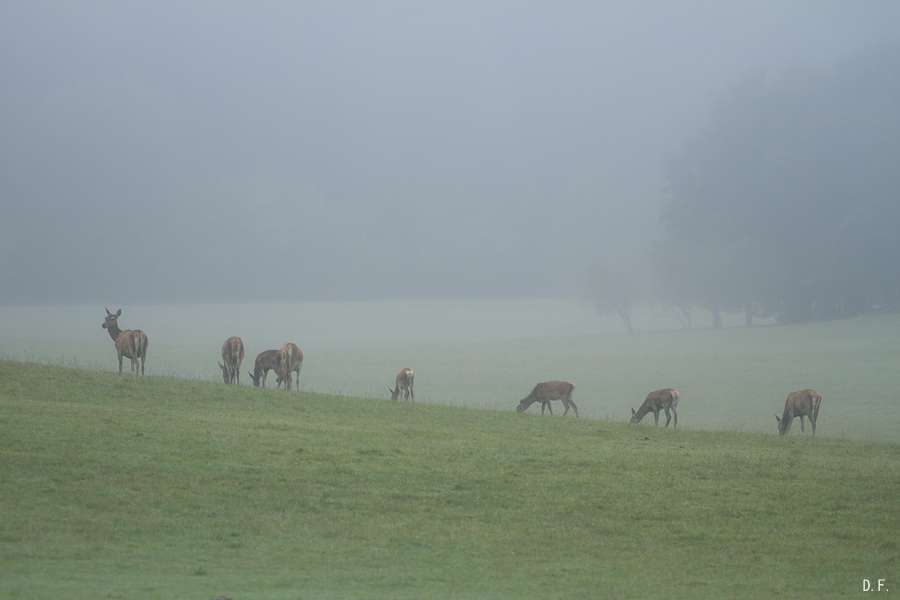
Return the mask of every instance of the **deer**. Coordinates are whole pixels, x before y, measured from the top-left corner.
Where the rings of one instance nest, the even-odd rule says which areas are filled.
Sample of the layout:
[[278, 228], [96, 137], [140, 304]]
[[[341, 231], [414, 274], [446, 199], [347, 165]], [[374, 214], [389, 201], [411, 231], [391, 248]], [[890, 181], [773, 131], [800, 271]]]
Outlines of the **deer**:
[[414, 385], [415, 371], [410, 368], [402, 368], [397, 374], [395, 378], [395, 384], [394, 388], [388, 387], [392, 400], [398, 400], [402, 392], [404, 400], [415, 401], [414, 390]]
[[297, 388], [299, 392], [300, 373], [302, 369], [303, 357], [303, 352], [296, 344], [289, 342], [281, 347], [279, 351], [279, 364], [276, 370], [277, 378], [277, 385], [281, 386], [283, 384], [288, 392], [291, 388], [291, 373], [295, 371], [297, 378]]
[[653, 412], [655, 423], [658, 427], [659, 421], [659, 414], [661, 410], [665, 410], [667, 428], [674, 414], [674, 429], [677, 429], [677, 406], [680, 396], [680, 392], [673, 388], [663, 388], [649, 393], [640, 408], [636, 411], [632, 408], [632, 415], [630, 423], [635, 424], [639, 423], [647, 413]]
[[569, 412], [570, 408], [574, 410], [576, 418], [578, 415], [578, 408], [572, 399], [572, 395], [574, 390], [574, 386], [571, 382], [557, 380], [538, 383], [533, 389], [529, 395], [519, 401], [516, 411], [521, 413], [527, 410], [530, 406], [536, 402], [541, 402], [541, 414], [544, 415], [545, 409], [549, 409], [550, 415], [553, 416], [551, 401], [561, 400], [565, 408], [563, 415], [564, 416]]
[[259, 353], [256, 358], [254, 364], [254, 370], [249, 373], [254, 386], [265, 388], [265, 382], [269, 371], [279, 372], [280, 362], [280, 350], [270, 349]]
[[224, 343], [221, 350], [222, 362], [217, 363], [222, 372], [224, 384], [239, 384], [240, 372], [240, 367], [245, 355], [244, 346], [240, 337], [232, 336], [227, 339]]
[[783, 415], [779, 418], [776, 414], [777, 430], [780, 435], [784, 435], [788, 432], [795, 417], [799, 417], [801, 422], [801, 432], [804, 432], [804, 416], [808, 417], [812, 426], [812, 435], [815, 436], [817, 421], [821, 404], [823, 399], [822, 395], [811, 388], [789, 393], [785, 401]]
[[117, 320], [122, 314], [121, 307], [114, 315], [109, 309], [105, 308], [107, 314], [101, 327], [107, 331], [114, 342], [118, 358], [118, 373], [122, 375], [123, 365], [123, 357], [129, 357], [131, 364], [131, 371], [137, 376], [139, 367], [140, 375], [144, 376], [144, 369], [148, 343], [148, 338], [142, 330], [120, 330]]

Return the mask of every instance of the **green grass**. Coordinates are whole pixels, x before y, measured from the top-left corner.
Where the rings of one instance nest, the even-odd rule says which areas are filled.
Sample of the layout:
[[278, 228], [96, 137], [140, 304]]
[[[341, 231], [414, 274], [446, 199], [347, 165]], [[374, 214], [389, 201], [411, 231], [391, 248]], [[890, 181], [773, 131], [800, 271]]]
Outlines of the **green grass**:
[[251, 389], [156, 377], [143, 378], [0, 361], [0, 599], [211, 598], [224, 594], [236, 600], [339, 598], [845, 598], [860, 593], [862, 577], [887, 578], [890, 592], [900, 593], [900, 446], [799, 435], [799, 427], [788, 437], [751, 433], [680, 431], [586, 419], [564, 418]]

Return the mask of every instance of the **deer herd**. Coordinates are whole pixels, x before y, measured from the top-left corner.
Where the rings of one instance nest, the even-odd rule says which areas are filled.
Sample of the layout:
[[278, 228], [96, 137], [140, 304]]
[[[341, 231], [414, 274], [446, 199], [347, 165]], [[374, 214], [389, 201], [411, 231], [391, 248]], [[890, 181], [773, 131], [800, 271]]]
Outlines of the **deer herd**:
[[[254, 386], [264, 388], [269, 370], [276, 374], [276, 388], [292, 389], [292, 378], [295, 374], [298, 391], [304, 355], [300, 347], [290, 341], [278, 349], [265, 350], [256, 356], [252, 370], [249, 374]], [[122, 313], [120, 309], [113, 313], [106, 307], [106, 316], [102, 326], [113, 340], [118, 360], [118, 373], [123, 373], [123, 357], [129, 358], [132, 373], [143, 375], [149, 339], [142, 330], [122, 330], [117, 323]], [[788, 433], [795, 418], [800, 417], [801, 432], [805, 431], [804, 418], [809, 418], [814, 437], [823, 396], [812, 388], [789, 393], [786, 399], [782, 416], [776, 416], [777, 432], [782, 435]], [[525, 412], [533, 403], [540, 403], [542, 416], [547, 409], [553, 415], [551, 401], [562, 401], [565, 416], [572, 408], [577, 418], [579, 410], [572, 398], [575, 386], [569, 381], [552, 380], [537, 384], [527, 396], [518, 402], [516, 409], [519, 413]], [[666, 417], [665, 428], [674, 420], [673, 428], [677, 429], [678, 419], [677, 408], [681, 393], [675, 388], [662, 388], [649, 393], [638, 409], [631, 408], [630, 424], [638, 424], [649, 413], [653, 413], [655, 425], [659, 425], [659, 415], [662, 410]], [[246, 355], [241, 337], [233, 336], [225, 340], [221, 349], [221, 362], [217, 363], [221, 370], [224, 383], [239, 385], [241, 365]], [[403, 367], [396, 375], [393, 389], [388, 387], [392, 400], [397, 400], [402, 396], [404, 400], [415, 401], [414, 385], [415, 370]]]

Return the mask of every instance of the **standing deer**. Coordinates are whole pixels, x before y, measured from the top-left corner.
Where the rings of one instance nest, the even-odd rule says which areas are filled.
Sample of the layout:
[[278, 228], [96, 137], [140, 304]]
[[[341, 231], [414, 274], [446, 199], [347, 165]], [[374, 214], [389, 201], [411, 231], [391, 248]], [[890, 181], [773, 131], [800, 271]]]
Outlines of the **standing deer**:
[[395, 385], [393, 389], [389, 387], [392, 400], [398, 400], [402, 392], [404, 400], [409, 400], [414, 402], [415, 398], [414, 393], [414, 383], [415, 373], [413, 369], [409, 368], [402, 368], [395, 377]]
[[144, 366], [148, 344], [148, 338], [142, 330], [120, 330], [117, 320], [121, 315], [123, 310], [119, 309], [114, 315], [106, 308], [107, 317], [101, 327], [106, 329], [114, 342], [118, 357], [119, 374], [122, 374], [123, 362], [123, 356], [130, 359], [132, 372], [137, 374], [139, 365], [140, 374], [144, 376]]
[[563, 417], [569, 412], [570, 408], [574, 410], [576, 418], [578, 415], [578, 409], [571, 397], [575, 388], [572, 383], [565, 381], [548, 381], [537, 384], [533, 389], [529, 395], [524, 398], [519, 402], [516, 410], [520, 413], [528, 409], [534, 402], [541, 402], [541, 413], [543, 416], [545, 409], [549, 409], [550, 414], [553, 414], [550, 401], [561, 400], [565, 408]]
[[265, 382], [269, 371], [279, 372], [280, 358], [280, 350], [271, 349], [262, 352], [257, 355], [254, 365], [254, 370], [249, 373], [255, 387], [261, 387], [265, 388]]
[[245, 355], [244, 346], [240, 337], [232, 336], [227, 339], [224, 343], [221, 350], [222, 360], [218, 365], [222, 371], [224, 384], [239, 384], [240, 375], [239, 370]]
[[672, 388], [663, 388], [649, 393], [640, 408], [636, 411], [632, 408], [632, 416], [630, 421], [633, 425], [639, 423], [647, 413], [653, 412], [655, 423], [658, 427], [659, 419], [659, 412], [664, 409], [666, 417], [666, 427], [668, 427], [674, 413], [674, 428], [677, 429], [677, 407], [680, 396], [680, 392]]
[[775, 416], [777, 423], [777, 430], [779, 434], [784, 435], [790, 430], [793, 419], [799, 416], [801, 421], [801, 432], [804, 432], [804, 416], [808, 417], [812, 426], [813, 437], [815, 435], [818, 416], [823, 397], [819, 393], [812, 389], [806, 389], [789, 393], [786, 399], [782, 417]]
[[276, 370], [278, 385], [284, 384], [286, 390], [291, 390], [291, 373], [295, 371], [297, 378], [297, 388], [299, 392], [300, 373], [302, 369], [303, 357], [303, 352], [296, 344], [289, 342], [282, 346], [279, 352], [279, 364]]

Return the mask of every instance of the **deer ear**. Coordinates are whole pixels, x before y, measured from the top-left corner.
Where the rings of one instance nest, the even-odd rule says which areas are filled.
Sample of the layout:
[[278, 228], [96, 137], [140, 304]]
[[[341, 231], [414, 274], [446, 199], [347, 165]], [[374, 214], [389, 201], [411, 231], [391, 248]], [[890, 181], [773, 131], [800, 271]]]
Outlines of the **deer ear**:
[[631, 411], [632, 415], [635, 415], [636, 413], [635, 409], [633, 408], [631, 408]]
[[121, 307], [116, 313], [115, 317], [116, 316], [117, 317], [121, 316], [122, 312], [122, 311]]
[[223, 370], [225, 369], [225, 367], [221, 362], [217, 362], [218, 366]]
[[105, 307], [105, 308], [107, 315], [111, 315], [113, 314], [109, 311], [108, 307]]
[[779, 417], [776, 415], [775, 414], [776, 421], [780, 423], [781, 421], [780, 417]]

